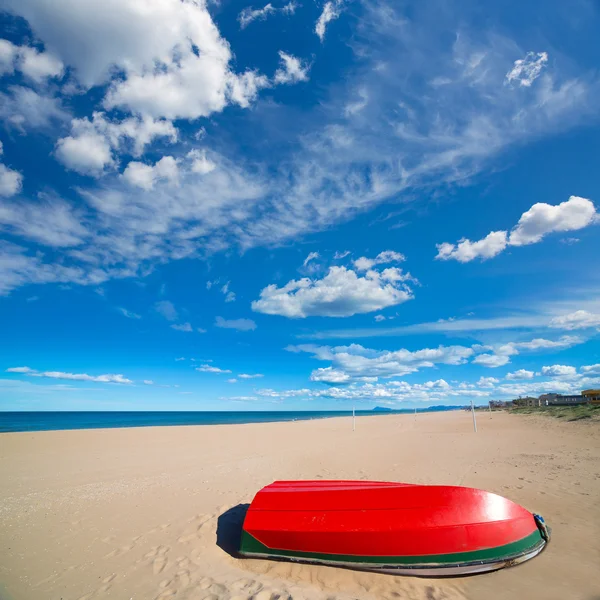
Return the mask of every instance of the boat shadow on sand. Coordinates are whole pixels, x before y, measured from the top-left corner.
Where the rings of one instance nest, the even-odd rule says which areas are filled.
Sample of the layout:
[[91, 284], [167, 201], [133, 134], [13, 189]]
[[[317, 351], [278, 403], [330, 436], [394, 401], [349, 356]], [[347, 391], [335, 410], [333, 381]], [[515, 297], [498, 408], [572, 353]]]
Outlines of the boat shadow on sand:
[[243, 524], [249, 504], [240, 504], [229, 509], [218, 517], [216, 535], [216, 543], [222, 550], [234, 558], [241, 558], [239, 553]]

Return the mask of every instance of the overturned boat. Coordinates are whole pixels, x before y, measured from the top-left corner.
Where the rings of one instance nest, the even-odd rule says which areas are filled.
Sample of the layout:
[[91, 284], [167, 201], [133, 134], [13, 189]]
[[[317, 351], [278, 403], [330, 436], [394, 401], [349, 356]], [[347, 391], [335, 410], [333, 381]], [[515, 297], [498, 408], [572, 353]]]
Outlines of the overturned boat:
[[401, 574], [428, 576], [462, 575], [496, 570], [521, 563], [534, 557], [542, 551], [549, 540], [549, 532], [543, 519], [504, 497], [478, 489], [454, 486], [421, 485], [387, 482], [317, 480], [313, 481], [278, 481], [267, 486], [257, 493], [246, 514], [241, 538], [240, 555], [247, 557], [289, 560]]

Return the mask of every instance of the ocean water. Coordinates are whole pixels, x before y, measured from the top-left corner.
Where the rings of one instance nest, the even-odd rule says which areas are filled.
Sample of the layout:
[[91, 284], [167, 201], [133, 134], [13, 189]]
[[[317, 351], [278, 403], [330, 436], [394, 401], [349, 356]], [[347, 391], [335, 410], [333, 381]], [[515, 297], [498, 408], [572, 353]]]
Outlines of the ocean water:
[[[348, 417], [352, 415], [352, 411], [237, 411], [203, 412], [199, 411], [189, 412], [143, 412], [139, 411], [123, 412], [82, 412], [0, 412], [0, 432], [36, 431], [86, 429], [163, 426], [202, 425], [235, 424], [302, 420], [338, 417]], [[412, 410], [405, 410], [382, 412], [370, 410], [371, 411], [356, 411], [356, 416], [374, 416], [387, 414], [412, 412]]]

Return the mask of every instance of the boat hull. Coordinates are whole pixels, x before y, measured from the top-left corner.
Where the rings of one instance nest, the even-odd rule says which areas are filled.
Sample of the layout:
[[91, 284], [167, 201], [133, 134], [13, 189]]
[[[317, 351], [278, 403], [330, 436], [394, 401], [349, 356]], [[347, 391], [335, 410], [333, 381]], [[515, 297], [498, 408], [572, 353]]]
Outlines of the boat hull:
[[275, 482], [258, 493], [248, 510], [244, 523], [240, 551], [241, 556], [321, 564], [391, 573], [427, 576], [461, 575], [495, 570], [525, 562], [542, 551], [550, 537], [542, 519], [503, 497], [480, 490], [453, 486], [424, 486], [386, 482], [318, 481]]

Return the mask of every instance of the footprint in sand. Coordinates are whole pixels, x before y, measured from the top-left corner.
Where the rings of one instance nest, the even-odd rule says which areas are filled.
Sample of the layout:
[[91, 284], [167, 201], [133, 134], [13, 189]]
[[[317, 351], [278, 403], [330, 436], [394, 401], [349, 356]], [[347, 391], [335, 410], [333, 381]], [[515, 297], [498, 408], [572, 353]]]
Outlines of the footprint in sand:
[[157, 556], [159, 557], [155, 558], [152, 564], [152, 568], [154, 576], [155, 575], [160, 574], [164, 569], [167, 563], [167, 558], [164, 556]]
[[172, 598], [177, 594], [176, 590], [169, 589], [171, 590], [166, 590], [160, 593], [156, 598], [156, 600], [166, 600], [170, 598]]
[[249, 595], [257, 594], [263, 587], [261, 583], [252, 579], [246, 578], [237, 581], [232, 584], [231, 587], [234, 590], [243, 592]]
[[102, 582], [102, 583], [107, 584], [111, 582], [115, 579], [116, 575], [117, 574], [111, 574], [103, 579]]

